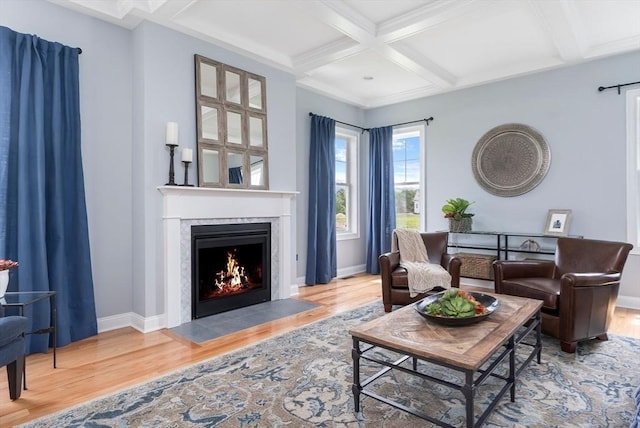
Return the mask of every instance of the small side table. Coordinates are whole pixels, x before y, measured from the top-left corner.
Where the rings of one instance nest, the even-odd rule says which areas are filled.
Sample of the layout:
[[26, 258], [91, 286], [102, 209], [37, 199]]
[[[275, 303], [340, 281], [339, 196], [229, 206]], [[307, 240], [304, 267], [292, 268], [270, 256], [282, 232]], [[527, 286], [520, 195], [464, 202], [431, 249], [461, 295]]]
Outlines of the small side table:
[[[25, 307], [49, 298], [50, 308], [50, 322], [48, 327], [43, 328], [24, 334], [39, 334], [52, 333], [53, 343], [53, 367], [57, 368], [56, 352], [57, 346], [56, 323], [56, 291], [27, 291], [23, 292], [9, 292], [5, 293], [4, 297], [0, 299], [0, 304], [6, 308], [14, 307], [18, 308], [19, 316], [24, 316]], [[25, 363], [23, 375], [23, 386], [25, 390], [27, 389], [26, 382], [26, 365]]]

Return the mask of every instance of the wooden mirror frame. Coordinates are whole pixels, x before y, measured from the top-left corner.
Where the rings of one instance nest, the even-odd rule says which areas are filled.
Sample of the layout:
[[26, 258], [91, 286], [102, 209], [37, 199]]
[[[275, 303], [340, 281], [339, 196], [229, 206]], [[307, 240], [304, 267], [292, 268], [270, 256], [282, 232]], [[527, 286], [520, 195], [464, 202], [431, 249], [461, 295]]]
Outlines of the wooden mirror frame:
[[[225, 64], [194, 54], [195, 72], [197, 149], [198, 185], [204, 187], [243, 188], [268, 189], [268, 154], [267, 131], [266, 90], [266, 78]], [[204, 138], [202, 110], [205, 107], [217, 109], [218, 139]], [[229, 142], [229, 127], [227, 121], [227, 113], [234, 113], [240, 115], [240, 142]], [[228, 165], [229, 155], [241, 155], [242, 183], [232, 182]], [[237, 89], [240, 93], [240, 103], [237, 102], [237, 92], [233, 92], [233, 100], [228, 100], [228, 89], [226, 83], [227, 72], [239, 76]], [[252, 184], [251, 165], [251, 157], [262, 157], [261, 169], [262, 175], [261, 184]], [[251, 141], [251, 118], [261, 120], [262, 145]], [[216, 82], [203, 82], [202, 66], [215, 68]], [[217, 165], [206, 165], [207, 157], [203, 155], [205, 150], [217, 151], [218, 155]], [[218, 180], [206, 180], [211, 174], [211, 170], [218, 170]], [[203, 88], [209, 88], [209, 95], [202, 94]], [[250, 103], [250, 90], [254, 95], [254, 102]], [[216, 96], [210, 96], [214, 91]]]

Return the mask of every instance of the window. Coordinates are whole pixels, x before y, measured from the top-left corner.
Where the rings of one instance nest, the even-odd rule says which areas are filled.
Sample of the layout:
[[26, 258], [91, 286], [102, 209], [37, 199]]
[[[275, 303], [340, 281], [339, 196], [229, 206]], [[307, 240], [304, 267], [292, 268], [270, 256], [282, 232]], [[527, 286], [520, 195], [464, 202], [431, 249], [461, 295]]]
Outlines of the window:
[[424, 203], [423, 186], [425, 174], [423, 166], [424, 150], [422, 150], [424, 139], [424, 125], [418, 125], [394, 129], [393, 138], [393, 158], [396, 216], [396, 227], [417, 230], [424, 230], [425, 223], [422, 214]]
[[634, 245], [633, 252], [640, 253], [639, 249], [640, 245], [640, 90], [632, 90], [627, 92], [627, 227], [628, 241]]
[[358, 218], [358, 149], [359, 133], [344, 128], [336, 127], [335, 148], [335, 172], [336, 221], [336, 227], [337, 239], [349, 239], [359, 237]]

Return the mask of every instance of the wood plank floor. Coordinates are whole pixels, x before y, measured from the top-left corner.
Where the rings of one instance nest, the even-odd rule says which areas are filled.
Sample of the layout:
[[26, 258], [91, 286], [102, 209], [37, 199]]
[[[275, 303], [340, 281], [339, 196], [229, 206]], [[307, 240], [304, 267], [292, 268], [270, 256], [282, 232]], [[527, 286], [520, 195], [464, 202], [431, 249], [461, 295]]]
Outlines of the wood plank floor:
[[[328, 284], [300, 288], [298, 299], [318, 304], [317, 308], [200, 344], [192, 343], [165, 329], [146, 334], [141, 333], [132, 328], [125, 328], [103, 333], [58, 349], [58, 368], [52, 369], [52, 353], [27, 356], [27, 390], [23, 392], [20, 399], [12, 402], [9, 398], [5, 373], [0, 374], [0, 427], [13, 426], [144, 382], [164, 374], [195, 363], [254, 343], [374, 301], [381, 301], [380, 277], [363, 274], [346, 279], [337, 279]], [[640, 338], [640, 311], [618, 308], [610, 332]], [[466, 289], [475, 289], [469, 286], [462, 286]]]

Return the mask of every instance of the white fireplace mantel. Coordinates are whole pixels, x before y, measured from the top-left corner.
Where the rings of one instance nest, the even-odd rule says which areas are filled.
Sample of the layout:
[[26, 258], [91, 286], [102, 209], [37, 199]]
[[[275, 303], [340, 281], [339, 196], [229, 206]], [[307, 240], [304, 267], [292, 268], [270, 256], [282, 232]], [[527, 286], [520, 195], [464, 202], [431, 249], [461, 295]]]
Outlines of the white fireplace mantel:
[[190, 266], [183, 266], [182, 262], [185, 258], [183, 252], [190, 251], [190, 246], [182, 244], [183, 239], [181, 226], [182, 222], [197, 221], [201, 223], [223, 221], [246, 221], [252, 219], [273, 219], [277, 224], [277, 244], [279, 255], [273, 259], [272, 271], [276, 269], [277, 284], [272, 283], [272, 299], [283, 299], [291, 296], [292, 278], [292, 247], [291, 200], [298, 192], [234, 189], [224, 189], [193, 187], [159, 186], [163, 201], [164, 293], [166, 327], [171, 328], [188, 321], [181, 313], [187, 299], [183, 291], [190, 284], [184, 284], [185, 280], [190, 282], [190, 275], [185, 275], [185, 268], [190, 272]]

